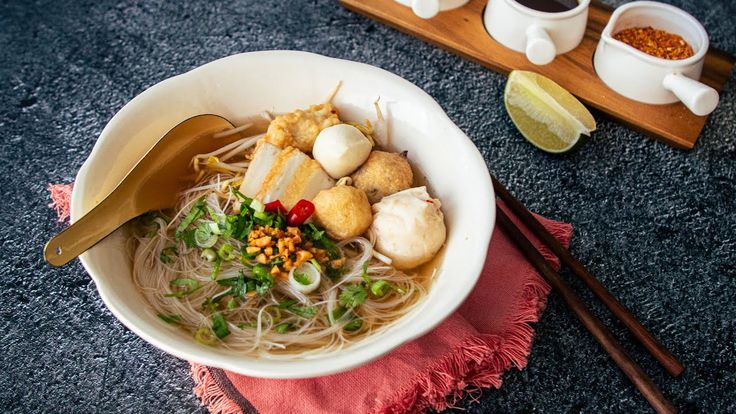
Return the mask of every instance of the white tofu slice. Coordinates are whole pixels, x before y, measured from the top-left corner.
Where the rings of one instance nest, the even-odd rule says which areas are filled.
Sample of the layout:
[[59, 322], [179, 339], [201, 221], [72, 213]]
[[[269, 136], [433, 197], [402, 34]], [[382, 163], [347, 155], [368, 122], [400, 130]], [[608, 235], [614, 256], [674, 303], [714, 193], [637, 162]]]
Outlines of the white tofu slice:
[[248, 168], [240, 188], [240, 192], [246, 196], [254, 198], [261, 188], [263, 183], [281, 151], [281, 149], [274, 145], [264, 141], [260, 143]]

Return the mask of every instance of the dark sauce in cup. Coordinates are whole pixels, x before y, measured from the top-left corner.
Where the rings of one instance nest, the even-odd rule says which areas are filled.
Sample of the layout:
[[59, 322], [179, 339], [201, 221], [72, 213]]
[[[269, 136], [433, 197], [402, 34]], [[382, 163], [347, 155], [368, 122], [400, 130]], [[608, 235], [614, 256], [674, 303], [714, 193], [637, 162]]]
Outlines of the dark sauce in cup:
[[578, 0], [514, 0], [518, 3], [526, 7], [543, 12], [555, 13], [568, 11], [573, 9], [579, 5]]

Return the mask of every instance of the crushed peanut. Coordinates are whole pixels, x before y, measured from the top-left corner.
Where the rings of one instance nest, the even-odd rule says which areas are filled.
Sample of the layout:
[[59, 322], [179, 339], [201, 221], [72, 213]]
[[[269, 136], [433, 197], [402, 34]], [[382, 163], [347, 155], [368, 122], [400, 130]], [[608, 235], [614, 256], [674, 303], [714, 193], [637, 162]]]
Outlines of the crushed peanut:
[[325, 249], [316, 248], [310, 240], [305, 240], [300, 229], [296, 227], [288, 227], [284, 230], [267, 226], [256, 226], [248, 236], [248, 245], [245, 250], [249, 255], [257, 254], [255, 260], [262, 264], [269, 264], [273, 261], [280, 259], [280, 264], [274, 264], [271, 269], [271, 274], [283, 278], [287, 277], [290, 270], [297, 267], [315, 258], [320, 265], [328, 265], [333, 268], [338, 268], [344, 265], [345, 259], [330, 260]]

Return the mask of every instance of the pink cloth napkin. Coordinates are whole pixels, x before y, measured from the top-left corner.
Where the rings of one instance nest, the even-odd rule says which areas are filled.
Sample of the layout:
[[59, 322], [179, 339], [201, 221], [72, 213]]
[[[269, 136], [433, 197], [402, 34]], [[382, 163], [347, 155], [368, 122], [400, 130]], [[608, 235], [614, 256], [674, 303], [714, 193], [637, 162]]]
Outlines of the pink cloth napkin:
[[[194, 391], [211, 412], [227, 414], [244, 413], [307, 413], [311, 414], [366, 413], [406, 413], [421, 412], [431, 409], [441, 410], [451, 406], [464, 396], [475, 396], [480, 388], [501, 387], [503, 373], [513, 367], [523, 369], [526, 365], [534, 332], [530, 324], [538, 320], [545, 306], [550, 288], [504, 234], [497, 227], [493, 234], [483, 272], [474, 290], [458, 311], [427, 335], [401, 346], [389, 354], [367, 365], [345, 372], [324, 377], [300, 380], [274, 380], [249, 377], [192, 363], [192, 375], [196, 383]], [[538, 217], [545, 227], [562, 243], [567, 246], [572, 234], [572, 226]], [[50, 186], [54, 205], [61, 216], [68, 211], [69, 187]], [[501, 206], [552, 264], [559, 267], [558, 259], [522, 226], [505, 207]]]

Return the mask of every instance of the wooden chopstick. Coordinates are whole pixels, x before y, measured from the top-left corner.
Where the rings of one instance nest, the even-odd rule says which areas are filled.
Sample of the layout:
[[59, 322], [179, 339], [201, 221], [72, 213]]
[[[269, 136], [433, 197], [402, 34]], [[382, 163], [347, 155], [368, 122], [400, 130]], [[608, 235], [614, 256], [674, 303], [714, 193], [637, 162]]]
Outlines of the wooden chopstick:
[[547, 262], [531, 243], [499, 207], [497, 213], [497, 221], [501, 226], [502, 230], [506, 233], [527, 258], [560, 296], [581, 322], [658, 413], [676, 413], [677, 409], [663, 394], [659, 388], [643, 370], [626, 352], [613, 335], [589, 309], [571, 288], [564, 282], [560, 276]]
[[497, 194], [506, 204], [513, 213], [542, 241], [560, 258], [561, 262], [570, 268], [586, 285], [595, 295], [623, 324], [632, 334], [663, 367], [673, 378], [681, 375], [684, 370], [684, 365], [642, 325], [628, 308], [621, 303], [598, 279], [558, 241], [546, 229], [495, 177], [491, 176], [493, 184]]

